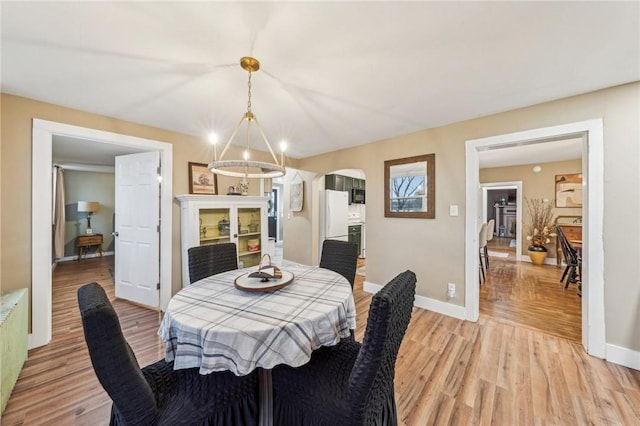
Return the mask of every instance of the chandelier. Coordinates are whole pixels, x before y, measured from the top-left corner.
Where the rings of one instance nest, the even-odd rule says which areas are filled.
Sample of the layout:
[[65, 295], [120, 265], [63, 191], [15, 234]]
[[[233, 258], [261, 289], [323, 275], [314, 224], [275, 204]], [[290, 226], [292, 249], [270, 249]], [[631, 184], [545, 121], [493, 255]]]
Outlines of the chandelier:
[[[285, 175], [286, 171], [284, 161], [284, 143], [281, 149], [279, 161], [256, 117], [251, 110], [251, 80], [252, 72], [258, 71], [260, 66], [259, 61], [251, 57], [242, 57], [240, 61], [241, 67], [248, 72], [248, 99], [247, 110], [243, 115], [228, 141], [218, 157], [216, 145], [214, 143], [214, 160], [207, 166], [213, 173], [233, 177], [256, 178], [272, 178]], [[254, 123], [265, 145], [272, 157], [273, 162], [267, 162], [250, 160], [250, 128], [252, 123]], [[246, 126], [246, 138], [245, 149], [243, 155], [243, 159], [225, 159], [225, 154], [244, 123]]]

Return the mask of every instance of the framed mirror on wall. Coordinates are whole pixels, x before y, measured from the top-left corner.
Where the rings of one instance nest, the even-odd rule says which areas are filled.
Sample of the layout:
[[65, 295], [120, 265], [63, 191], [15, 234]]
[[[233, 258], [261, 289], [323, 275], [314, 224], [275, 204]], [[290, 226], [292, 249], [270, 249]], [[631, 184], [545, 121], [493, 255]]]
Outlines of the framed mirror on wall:
[[417, 156], [385, 161], [384, 182], [384, 193], [385, 217], [412, 218], [418, 218], [435, 219], [435, 153]]

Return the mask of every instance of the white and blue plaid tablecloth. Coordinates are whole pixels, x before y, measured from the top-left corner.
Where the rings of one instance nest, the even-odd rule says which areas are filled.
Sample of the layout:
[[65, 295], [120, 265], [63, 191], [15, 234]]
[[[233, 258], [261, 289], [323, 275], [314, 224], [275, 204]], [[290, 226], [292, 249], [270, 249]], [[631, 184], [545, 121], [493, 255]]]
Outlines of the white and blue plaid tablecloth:
[[355, 306], [351, 286], [345, 278], [334, 272], [326, 269], [297, 264], [285, 261], [280, 267], [295, 274], [294, 282], [282, 289], [272, 292], [248, 292], [235, 288], [234, 279], [257, 268], [230, 271], [206, 278], [182, 289], [171, 299], [158, 332], [159, 336], [166, 342], [166, 361], [174, 361], [175, 369], [199, 367], [201, 375], [215, 371], [229, 370], [238, 375], [245, 375], [259, 367], [269, 370], [280, 363], [296, 367], [309, 361], [312, 351], [322, 346], [334, 345], [342, 338], [350, 336], [350, 329], [355, 329]]

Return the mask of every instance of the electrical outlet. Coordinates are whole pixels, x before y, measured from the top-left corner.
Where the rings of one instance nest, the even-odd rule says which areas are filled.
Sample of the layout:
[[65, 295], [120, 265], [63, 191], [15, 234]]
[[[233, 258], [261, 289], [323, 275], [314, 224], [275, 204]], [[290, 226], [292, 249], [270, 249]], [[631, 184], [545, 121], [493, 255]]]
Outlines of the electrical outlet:
[[455, 283], [448, 283], [448, 288], [447, 293], [449, 298], [455, 298], [456, 296], [456, 294]]

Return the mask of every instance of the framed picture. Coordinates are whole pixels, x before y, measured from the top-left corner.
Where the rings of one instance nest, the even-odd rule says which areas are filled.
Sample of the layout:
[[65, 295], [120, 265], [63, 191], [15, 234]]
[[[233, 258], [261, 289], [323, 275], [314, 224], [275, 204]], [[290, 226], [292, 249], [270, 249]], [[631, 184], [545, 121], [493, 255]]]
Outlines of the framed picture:
[[299, 182], [295, 183], [290, 183], [290, 210], [294, 212], [298, 212], [302, 211], [303, 203], [303, 196], [304, 192], [303, 191], [304, 187], [303, 182]]
[[555, 175], [556, 207], [561, 208], [582, 208], [582, 174], [564, 174], [564, 175]]
[[304, 191], [304, 182], [301, 175], [296, 171], [296, 175], [293, 180], [290, 184], [290, 211], [297, 212], [301, 212], [303, 207]]
[[189, 194], [200, 194], [217, 195], [217, 175], [210, 171], [207, 164], [199, 163], [189, 162]]
[[578, 224], [581, 225], [582, 223], [582, 217], [580, 216], [557, 216], [556, 219], [556, 224], [559, 225], [574, 225]]

